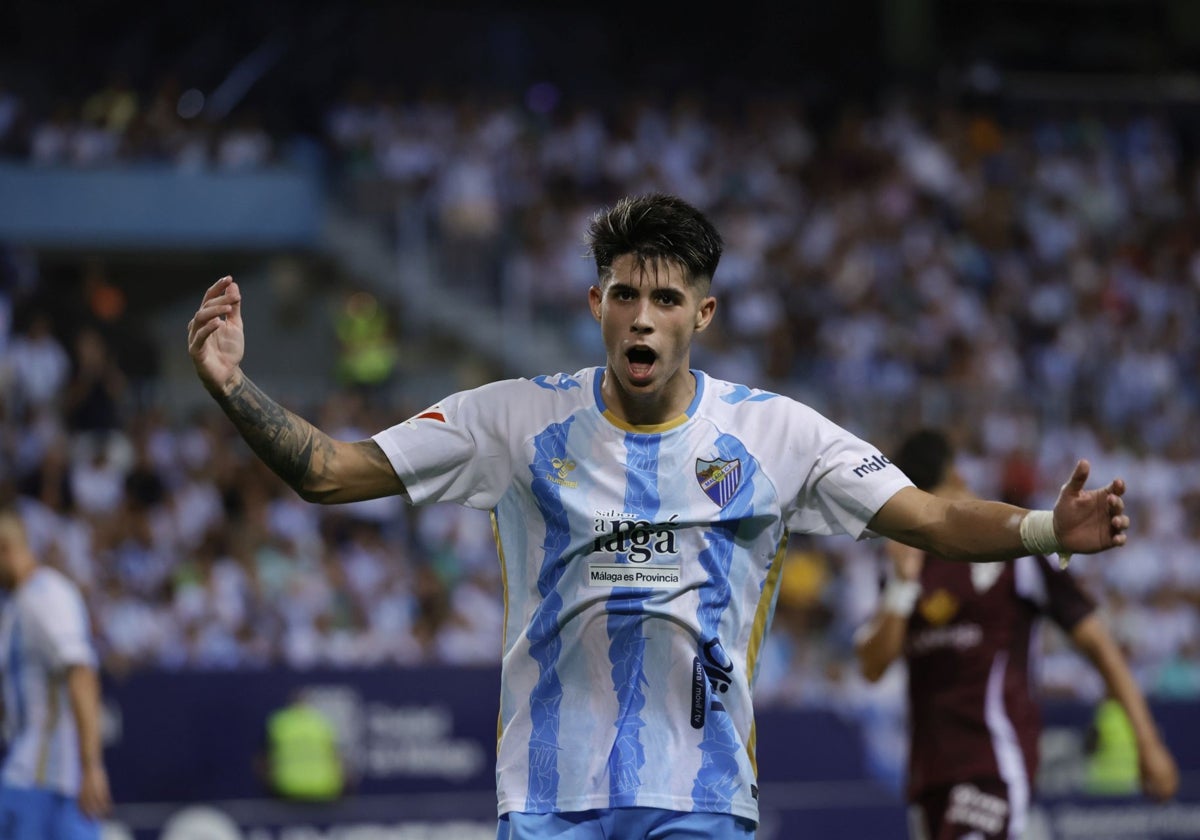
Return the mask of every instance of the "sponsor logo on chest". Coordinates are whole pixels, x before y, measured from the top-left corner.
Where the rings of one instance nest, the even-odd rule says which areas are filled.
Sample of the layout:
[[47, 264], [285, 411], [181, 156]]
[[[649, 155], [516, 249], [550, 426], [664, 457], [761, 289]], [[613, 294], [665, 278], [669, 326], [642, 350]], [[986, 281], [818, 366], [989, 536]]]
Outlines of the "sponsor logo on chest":
[[654, 523], [623, 513], [611, 511], [597, 514], [594, 521], [593, 553], [626, 554], [629, 563], [645, 563], [657, 555], [678, 555], [675, 514], [666, 523]]
[[618, 511], [596, 512], [594, 523], [593, 555], [612, 556], [612, 562], [592, 561], [588, 563], [588, 585], [595, 587], [615, 587], [619, 586], [660, 589], [673, 589], [681, 583], [680, 566], [677, 559], [679, 552], [674, 515], [666, 523], [655, 523]]

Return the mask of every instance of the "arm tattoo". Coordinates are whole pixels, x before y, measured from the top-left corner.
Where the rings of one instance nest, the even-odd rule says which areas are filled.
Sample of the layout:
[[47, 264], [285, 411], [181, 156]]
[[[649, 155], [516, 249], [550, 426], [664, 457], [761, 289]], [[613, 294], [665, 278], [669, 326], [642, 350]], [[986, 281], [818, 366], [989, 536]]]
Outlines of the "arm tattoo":
[[217, 398], [218, 403], [255, 454], [286, 483], [299, 492], [307, 475], [316, 467], [320, 469], [328, 464], [333, 451], [329, 439], [313, 425], [284, 408], [268, 396], [244, 375], [242, 381], [226, 396]]

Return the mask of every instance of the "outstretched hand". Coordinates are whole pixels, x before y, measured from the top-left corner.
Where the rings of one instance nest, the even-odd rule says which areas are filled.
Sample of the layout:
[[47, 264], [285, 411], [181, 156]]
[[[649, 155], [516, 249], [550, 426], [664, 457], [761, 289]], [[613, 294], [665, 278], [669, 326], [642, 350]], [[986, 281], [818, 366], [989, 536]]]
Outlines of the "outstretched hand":
[[1083, 490], [1091, 471], [1087, 460], [1080, 460], [1067, 483], [1063, 485], [1053, 511], [1055, 533], [1064, 550], [1070, 553], [1094, 553], [1125, 544], [1129, 518], [1124, 513], [1123, 495], [1126, 489], [1123, 479], [1115, 479], [1103, 488]]
[[188, 350], [199, 377], [209, 391], [215, 393], [223, 391], [232, 385], [244, 353], [244, 335], [241, 314], [241, 290], [229, 275], [217, 281], [206, 291], [199, 308], [188, 325]]

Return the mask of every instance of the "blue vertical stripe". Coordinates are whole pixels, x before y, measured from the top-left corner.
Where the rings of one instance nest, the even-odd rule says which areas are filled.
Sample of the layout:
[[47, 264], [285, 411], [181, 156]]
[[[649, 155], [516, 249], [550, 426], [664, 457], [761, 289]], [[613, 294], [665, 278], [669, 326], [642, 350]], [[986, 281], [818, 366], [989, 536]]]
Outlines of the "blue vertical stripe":
[[[721, 435], [716, 442], [719, 458], [726, 461], [741, 460], [743, 482], [723, 510], [723, 518], [706, 533], [707, 546], [697, 559], [708, 576], [708, 585], [699, 589], [700, 600], [698, 618], [704, 650], [700, 652], [701, 659], [707, 663], [728, 661], [719, 636], [720, 620], [732, 597], [729, 575], [739, 521], [752, 515], [753, 483], [758, 466], [740, 441], [728, 435]], [[694, 780], [692, 796], [697, 811], [727, 812], [739, 786], [739, 753], [742, 749], [730, 716], [710, 703], [704, 726], [704, 736], [700, 744], [702, 754], [701, 765]], [[732, 679], [747, 680], [747, 675], [731, 675]], [[710, 694], [716, 699], [721, 695], [710, 687]]]
[[[644, 667], [646, 640], [643, 632], [644, 613], [642, 603], [645, 589], [620, 587], [612, 590], [606, 607], [612, 682], [618, 705], [615, 725], [617, 732], [608, 760], [610, 807], [628, 807], [636, 805], [636, 797], [642, 783], [640, 772], [645, 763], [645, 755], [639, 732], [646, 724], [640, 715], [646, 703], [644, 688], [647, 684]], [[625, 513], [645, 522], [654, 523], [660, 508], [660, 498], [657, 484], [661, 435], [627, 434], [625, 438], [626, 456], [626, 489], [623, 506]], [[617, 555], [620, 562], [626, 562], [627, 556]]]
[[548, 479], [557, 472], [552, 461], [565, 458], [567, 440], [573, 417], [564, 422], [549, 426], [533, 440], [534, 460], [530, 467], [532, 475], [532, 491], [545, 525], [544, 555], [537, 582], [541, 600], [531, 618], [528, 630], [530, 656], [538, 663], [539, 677], [529, 698], [531, 722], [526, 810], [537, 812], [551, 811], [556, 807], [559, 781], [558, 762], [560, 710], [563, 693], [557, 667], [562, 645], [557, 621], [564, 602], [556, 588], [566, 568], [560, 559], [570, 543], [568, 517], [560, 496], [561, 487]]

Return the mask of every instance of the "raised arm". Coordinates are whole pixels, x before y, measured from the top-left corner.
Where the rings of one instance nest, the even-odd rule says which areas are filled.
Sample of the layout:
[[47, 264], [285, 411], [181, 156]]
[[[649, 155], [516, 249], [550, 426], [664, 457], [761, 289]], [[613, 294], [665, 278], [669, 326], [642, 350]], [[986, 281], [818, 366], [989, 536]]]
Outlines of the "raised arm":
[[921, 592], [919, 579], [924, 560], [923, 551], [895, 542], [888, 542], [886, 548], [891, 563], [887, 581], [875, 615], [855, 633], [855, 651], [862, 674], [868, 681], [875, 682], [883, 676], [890, 664], [902, 655], [907, 633], [907, 624]]
[[1110, 694], [1124, 709], [1135, 734], [1142, 787], [1147, 796], [1160, 802], [1174, 797], [1179, 785], [1178, 769], [1172, 756], [1162, 741], [1140, 688], [1134, 678], [1119, 647], [1099, 617], [1094, 613], [1077, 623], [1071, 634], [1073, 642], [1089, 659], [1103, 678]]
[[876, 514], [868, 526], [873, 532], [948, 559], [987, 562], [1012, 559], [1034, 553], [1067, 555], [1075, 553], [1094, 553], [1125, 544], [1129, 519], [1124, 513], [1125, 483], [1120, 478], [1099, 489], [1083, 490], [1091, 468], [1087, 461], [1079, 460], [1069, 481], [1063, 485], [1053, 511], [1032, 511], [999, 502], [970, 499], [947, 499], [910, 487], [897, 492]]
[[307, 502], [342, 503], [404, 493], [404, 488], [384, 453], [374, 441], [338, 442], [307, 421], [279, 405], [246, 377], [239, 366], [245, 351], [240, 289], [230, 276], [221, 278], [206, 291], [198, 310], [188, 325], [188, 350], [201, 381], [256, 455]]

